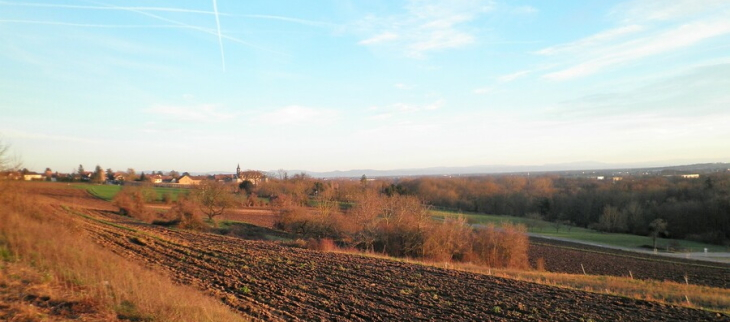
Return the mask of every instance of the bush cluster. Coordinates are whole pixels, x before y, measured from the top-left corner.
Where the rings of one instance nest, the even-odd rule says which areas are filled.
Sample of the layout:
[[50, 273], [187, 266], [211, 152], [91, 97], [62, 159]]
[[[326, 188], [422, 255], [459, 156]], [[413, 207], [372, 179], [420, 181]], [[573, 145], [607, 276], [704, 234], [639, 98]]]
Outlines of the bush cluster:
[[472, 262], [497, 267], [526, 268], [528, 264], [527, 257], [528, 241], [524, 226], [507, 225], [500, 227], [491, 226], [473, 227], [462, 218], [448, 219], [441, 223], [432, 221], [429, 209], [414, 197], [395, 194], [390, 196], [371, 190], [365, 190], [353, 198], [354, 202], [344, 209], [333, 198], [325, 196], [316, 198], [311, 207], [303, 206], [297, 201], [286, 196], [278, 197], [274, 203], [277, 214], [276, 227], [299, 235], [306, 238], [320, 239], [335, 239], [348, 246], [367, 251], [384, 253], [393, 256], [421, 258], [437, 261], [455, 261]]

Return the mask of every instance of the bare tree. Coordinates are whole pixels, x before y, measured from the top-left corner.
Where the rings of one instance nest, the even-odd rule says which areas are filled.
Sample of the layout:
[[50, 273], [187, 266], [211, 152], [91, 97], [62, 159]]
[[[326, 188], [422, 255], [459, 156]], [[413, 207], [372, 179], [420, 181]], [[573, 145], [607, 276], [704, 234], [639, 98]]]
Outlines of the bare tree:
[[17, 170], [20, 166], [20, 162], [8, 155], [10, 151], [10, 146], [7, 144], [0, 138], [0, 171], [10, 171]]
[[224, 183], [211, 180], [203, 180], [198, 186], [195, 192], [195, 196], [202, 212], [207, 215], [210, 220], [215, 224], [214, 218], [223, 214], [226, 209], [234, 205], [235, 201], [229, 188]]
[[133, 181], [137, 180], [138, 177], [134, 169], [132, 168], [128, 168], [127, 171], [126, 176], [124, 180], [127, 181]]
[[650, 230], [653, 242], [653, 246], [655, 250], [657, 246], [656, 241], [658, 235], [667, 233], [667, 223], [664, 219], [658, 218], [651, 222], [649, 226], [650, 226]]

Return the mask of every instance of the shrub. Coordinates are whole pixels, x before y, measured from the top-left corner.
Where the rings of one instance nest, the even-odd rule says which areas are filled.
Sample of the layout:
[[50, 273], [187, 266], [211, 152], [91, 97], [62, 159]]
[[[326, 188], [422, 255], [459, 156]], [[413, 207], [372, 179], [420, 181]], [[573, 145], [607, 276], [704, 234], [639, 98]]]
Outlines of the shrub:
[[153, 221], [153, 213], [146, 209], [145, 204], [145, 197], [142, 189], [135, 187], [125, 187], [112, 199], [112, 204], [116, 206], [120, 209], [119, 212], [122, 215], [128, 216], [142, 221], [149, 222]]
[[476, 257], [476, 261], [491, 267], [502, 267], [524, 269], [529, 267], [527, 255], [529, 244], [528, 238], [525, 233], [526, 229], [523, 225], [513, 225], [508, 223], [498, 228], [491, 224], [476, 229], [474, 245], [473, 246]]
[[196, 210], [198, 208], [193, 200], [183, 196], [179, 196], [178, 200], [176, 201], [168, 212], [169, 216], [179, 221], [179, 228], [201, 231], [205, 231], [208, 227], [203, 220], [201, 214]]
[[325, 238], [321, 239], [311, 239], [307, 241], [306, 249], [307, 248], [313, 250], [323, 251], [328, 252], [336, 250], [338, 248], [333, 240], [329, 238]]
[[423, 247], [423, 253], [424, 257], [437, 261], [464, 261], [471, 258], [473, 239], [473, 234], [472, 229], [463, 217], [455, 218], [446, 218], [443, 223], [433, 225], [426, 238]]

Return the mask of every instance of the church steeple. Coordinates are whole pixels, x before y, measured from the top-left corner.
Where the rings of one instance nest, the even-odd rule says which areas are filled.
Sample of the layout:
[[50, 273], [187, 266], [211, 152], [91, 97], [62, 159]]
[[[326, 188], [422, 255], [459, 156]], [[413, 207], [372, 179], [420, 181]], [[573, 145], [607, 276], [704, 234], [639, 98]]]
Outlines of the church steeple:
[[241, 171], [240, 164], [238, 164], [236, 170], [236, 177], [240, 177]]

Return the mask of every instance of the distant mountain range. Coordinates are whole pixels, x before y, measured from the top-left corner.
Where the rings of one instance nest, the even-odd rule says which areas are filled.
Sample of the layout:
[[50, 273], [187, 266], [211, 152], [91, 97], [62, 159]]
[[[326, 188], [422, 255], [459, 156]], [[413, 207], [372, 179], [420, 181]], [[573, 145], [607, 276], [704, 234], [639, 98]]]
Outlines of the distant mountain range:
[[[530, 172], [539, 173], [552, 172], [599, 171], [603, 172], [612, 171], [629, 171], [633, 172], [648, 171], [657, 172], [661, 171], [698, 172], [709, 172], [730, 169], [730, 163], [707, 163], [684, 165], [670, 165], [654, 163], [615, 164], [596, 162], [574, 162], [557, 164], [512, 166], [506, 165], [451, 167], [437, 167], [410, 169], [378, 170], [370, 169], [358, 169], [343, 171], [318, 172], [302, 170], [286, 170], [289, 176], [299, 173], [303, 173], [318, 178], [358, 178], [364, 175], [368, 177], [428, 176], [442, 175], [447, 176], [516, 173], [526, 173]], [[271, 175], [276, 176], [278, 171], [269, 171]]]
[[[496, 165], [453, 167], [436, 167], [386, 170], [364, 169], [358, 169], [339, 171], [320, 172], [304, 170], [285, 170], [289, 176], [301, 173], [317, 178], [359, 178], [363, 175], [370, 178], [379, 177], [432, 176], [486, 175], [493, 174], [561, 172], [565, 173], [584, 172], [599, 172], [603, 174], [622, 172], [631, 172], [629, 173], [671, 171], [680, 172], [695, 172], [704, 173], [730, 169], [730, 163], [700, 163], [680, 165], [676, 162], [654, 162], [619, 164], [586, 161], [582, 162], [563, 163], [539, 165]], [[233, 171], [211, 171], [209, 172], [191, 172], [192, 175], [231, 174]], [[278, 170], [263, 171], [272, 177], [278, 177]], [[676, 165], [667, 165], [672, 163]]]

